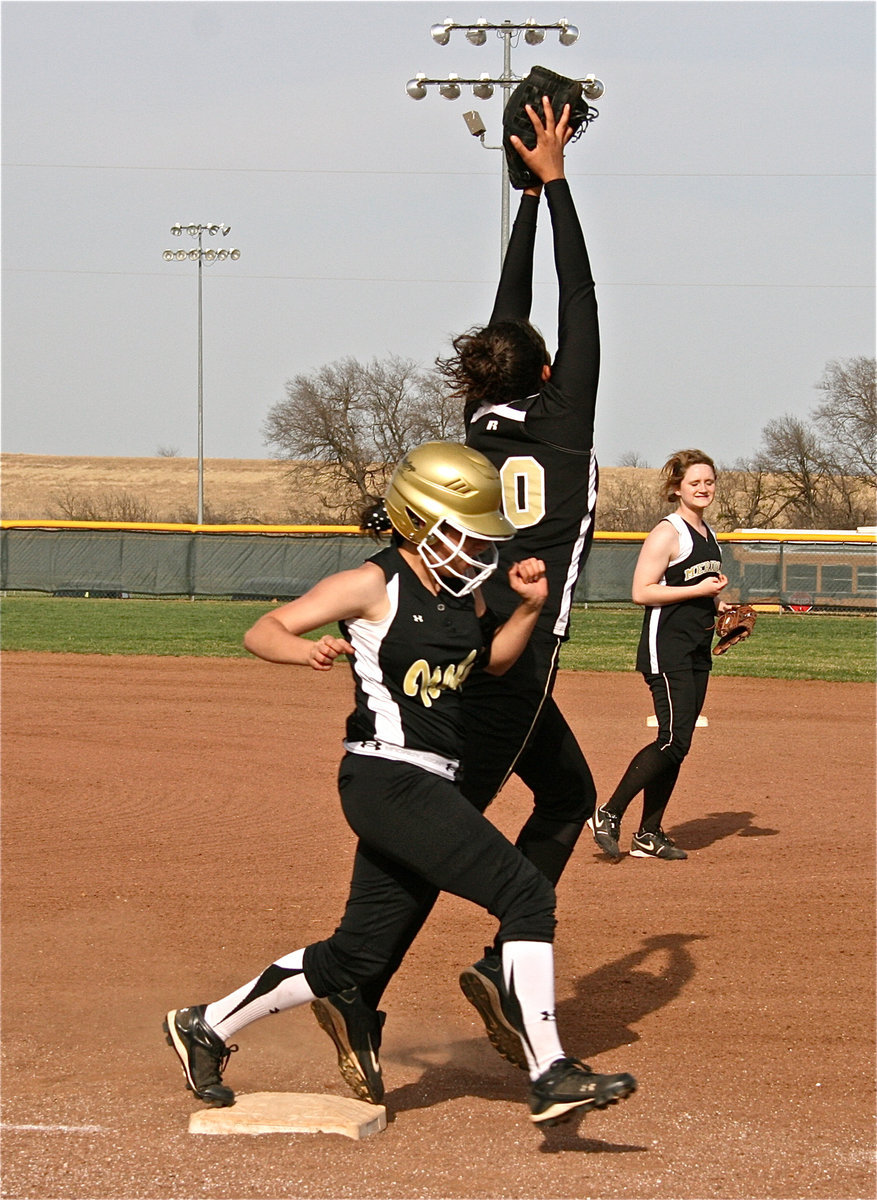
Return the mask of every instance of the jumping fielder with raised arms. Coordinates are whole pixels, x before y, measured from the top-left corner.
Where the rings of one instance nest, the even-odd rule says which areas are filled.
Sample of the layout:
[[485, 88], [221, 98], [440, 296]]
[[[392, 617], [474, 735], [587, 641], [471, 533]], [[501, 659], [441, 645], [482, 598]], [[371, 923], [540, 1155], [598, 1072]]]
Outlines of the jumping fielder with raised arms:
[[[587, 249], [564, 172], [564, 148], [570, 137], [568, 105], [556, 122], [548, 98], [543, 99], [543, 120], [528, 106], [537, 139], [533, 151], [513, 137], [518, 153], [543, 186], [524, 189], [509, 243], [490, 321], [453, 339], [455, 355], [439, 365], [463, 403], [467, 442], [493, 462], [502, 480], [504, 512], [515, 528], [515, 538], [499, 547], [505, 570], [517, 559], [535, 555], [545, 562], [550, 591], [531, 639], [518, 661], [501, 679], [475, 671], [462, 695], [466, 734], [461, 791], [483, 812], [513, 772], [533, 791], [533, 810], [515, 845], [555, 885], [596, 803], [595, 783], [583, 753], [552, 696], [561, 645], [567, 639], [572, 595], [591, 546], [598, 481], [593, 436], [600, 356], [597, 301]], [[342, 1073], [368, 1079], [376, 1070], [383, 1015], [376, 1010], [391, 973], [358, 994], [331, 995], [313, 1006], [319, 1022], [335, 1041]], [[520, 1024], [506, 994], [497, 945], [461, 974], [460, 985], [481, 1016], [493, 1046], [512, 1063], [527, 1068]], [[529, 323], [537, 214], [544, 189], [551, 217], [559, 295], [558, 347], [553, 363], [541, 334]], [[499, 573], [484, 584], [489, 606], [503, 620], [516, 605], [513, 592]], [[436, 896], [412, 917], [408, 940], [414, 940]]]

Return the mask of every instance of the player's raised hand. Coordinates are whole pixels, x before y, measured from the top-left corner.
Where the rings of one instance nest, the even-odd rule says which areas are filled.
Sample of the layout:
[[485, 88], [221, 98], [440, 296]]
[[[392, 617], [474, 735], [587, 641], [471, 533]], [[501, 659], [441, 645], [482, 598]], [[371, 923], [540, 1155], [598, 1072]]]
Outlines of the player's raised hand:
[[530, 105], [525, 106], [536, 133], [536, 147], [530, 151], [517, 135], [512, 135], [510, 140], [527, 167], [545, 183], [564, 177], [564, 147], [574, 133], [569, 127], [570, 105], [565, 105], [560, 117], [556, 122], [549, 98], [545, 96], [542, 101], [544, 122]]

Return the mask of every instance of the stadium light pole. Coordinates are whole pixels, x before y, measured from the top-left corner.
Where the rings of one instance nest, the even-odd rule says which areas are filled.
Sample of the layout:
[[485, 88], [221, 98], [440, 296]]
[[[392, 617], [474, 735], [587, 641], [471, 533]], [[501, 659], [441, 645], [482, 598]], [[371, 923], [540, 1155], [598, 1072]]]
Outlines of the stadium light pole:
[[[470, 86], [478, 99], [491, 99], [496, 85], [502, 89], [504, 111], [513, 88], [520, 80], [512, 74], [511, 55], [513, 45], [517, 45], [522, 34], [527, 45], [536, 46], [544, 40], [546, 32], [557, 31], [561, 46], [571, 46], [578, 40], [580, 30], [565, 19], [544, 23], [529, 19], [523, 22], [493, 22], [481, 17], [473, 24], [456, 23], [448, 17], [443, 23], [431, 26], [430, 35], [438, 45], [447, 45], [453, 31], [462, 31], [472, 45], [485, 45], [488, 32], [494, 32], [503, 42], [503, 72], [497, 79], [485, 73], [476, 78], [464, 79], [452, 73], [445, 79], [430, 78], [420, 72], [406, 84], [406, 91], [410, 98], [420, 100], [426, 96], [428, 88], [436, 86], [443, 97], [450, 100], [459, 99], [462, 86]], [[507, 164], [503, 152], [502, 159], [501, 225], [501, 264], [504, 259], [509, 238], [510, 220], [510, 187]], [[463, 115], [471, 134], [479, 138], [484, 149], [503, 150], [502, 146], [487, 146], [484, 140], [486, 129], [478, 113], [473, 111]], [[581, 81], [586, 99], [599, 99], [605, 88], [601, 81], [590, 75]]]
[[187, 235], [197, 239], [197, 246], [190, 249], [164, 250], [162, 256], [165, 261], [198, 261], [197, 318], [197, 350], [198, 362], [197, 385], [197, 525], [203, 525], [204, 491], [203, 412], [203, 288], [202, 276], [203, 262], [213, 263], [217, 261], [236, 260], [240, 259], [240, 250], [236, 248], [228, 249], [202, 248], [202, 238], [205, 233], [212, 237], [220, 234], [224, 237], [230, 233], [231, 226], [214, 223], [206, 224], [178, 223], [171, 227], [170, 232], [175, 236]]

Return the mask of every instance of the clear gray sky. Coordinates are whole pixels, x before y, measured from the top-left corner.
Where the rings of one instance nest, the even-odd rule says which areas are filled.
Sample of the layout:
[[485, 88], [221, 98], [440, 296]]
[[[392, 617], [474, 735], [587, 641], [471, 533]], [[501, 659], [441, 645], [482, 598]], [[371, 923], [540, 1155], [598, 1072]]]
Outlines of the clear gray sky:
[[[804, 418], [819, 398], [813, 387], [828, 359], [874, 354], [874, 4], [867, 2], [596, 0], [590, 3], [398, 2], [15, 2], [3, 3], [3, 450], [17, 453], [150, 456], [163, 446], [194, 456], [197, 444], [197, 266], [161, 260], [162, 250], [195, 244], [168, 232], [174, 222], [228, 223], [241, 260], [203, 268], [205, 456], [268, 458], [261, 425], [290, 377], [344, 357], [405, 356], [429, 366], [455, 333], [489, 316], [500, 258], [500, 155], [469, 135], [461, 114], [474, 106], [487, 124], [487, 144], [500, 143], [501, 99], [409, 99], [404, 84], [420, 70], [437, 77], [502, 74], [504, 46], [496, 34], [475, 48], [458, 31], [443, 48], [428, 36], [432, 23], [566, 18], [582, 30], [575, 46], [517, 44], [511, 67], [521, 77], [536, 63], [577, 78], [593, 72], [606, 83], [599, 118], [567, 154], [567, 168], [597, 277], [603, 347], [596, 447], [605, 466], [631, 450], [655, 466], [679, 445], [698, 445], [726, 464], [755, 450], [765, 421], [789, 411]], [[554, 347], [556, 296], [547, 212], [543, 212], [537, 251], [534, 320]]]

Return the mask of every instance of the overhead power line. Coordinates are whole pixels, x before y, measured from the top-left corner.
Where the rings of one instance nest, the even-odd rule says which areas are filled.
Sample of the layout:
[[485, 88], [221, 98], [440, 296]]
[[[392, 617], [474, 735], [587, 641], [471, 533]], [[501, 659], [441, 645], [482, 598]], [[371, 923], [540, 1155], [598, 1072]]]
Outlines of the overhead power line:
[[[493, 281], [486, 279], [453, 279], [412, 277], [344, 276], [288, 274], [252, 274], [236, 271], [233, 277], [237, 279], [330, 283], [412, 285], [482, 286]], [[790, 290], [875, 289], [875, 283], [780, 283], [662, 281], [658, 282], [638, 281], [615, 282], [600, 280], [598, 286], [602, 288], [716, 288], [739, 289], [745, 288]], [[168, 278], [161, 272], [110, 271], [56, 268], [4, 267], [3, 274], [51, 274], [70, 275]], [[534, 286], [549, 286], [550, 281], [534, 280]], [[233, 278], [213, 269], [213, 277]]]
[[[11, 163], [2, 163], [3, 168], [118, 171], [192, 173], [231, 173], [254, 174], [386, 176], [476, 176], [493, 177], [490, 171], [381, 170], [373, 169], [221, 167], [163, 166], [141, 166], [89, 163]], [[874, 172], [627, 172], [577, 172], [568, 168], [568, 175], [582, 174], [590, 178], [717, 178], [802, 179], [825, 178], [850, 179], [874, 179]]]

